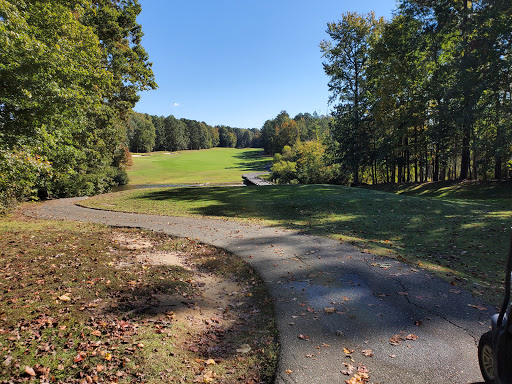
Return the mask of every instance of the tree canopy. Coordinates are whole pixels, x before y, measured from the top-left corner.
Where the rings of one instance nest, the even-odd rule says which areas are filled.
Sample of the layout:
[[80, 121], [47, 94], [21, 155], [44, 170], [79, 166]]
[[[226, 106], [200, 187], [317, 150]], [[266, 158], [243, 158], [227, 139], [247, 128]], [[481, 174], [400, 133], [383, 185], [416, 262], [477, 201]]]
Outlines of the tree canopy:
[[2, 207], [17, 199], [33, 195], [77, 195], [101, 192], [125, 180], [123, 164], [126, 160], [126, 152], [123, 147], [125, 121], [138, 98], [137, 91], [156, 87], [148, 56], [140, 44], [141, 30], [135, 19], [140, 10], [137, 0], [129, 1], [105, 0], [99, 1], [79, 0], [0, 0], [0, 116], [0, 198]]
[[331, 100], [335, 105], [335, 119], [331, 131], [331, 153], [346, 172], [351, 174], [351, 181], [356, 184], [362, 181], [375, 183], [478, 178], [485, 179], [490, 178], [501, 179], [510, 177], [512, 146], [511, 111], [511, 85], [512, 3], [504, 0], [454, 1], [401, 0], [392, 21], [376, 20], [373, 15], [344, 14], [341, 21], [327, 24], [328, 39], [320, 43], [320, 48], [325, 57], [324, 68], [330, 79]]

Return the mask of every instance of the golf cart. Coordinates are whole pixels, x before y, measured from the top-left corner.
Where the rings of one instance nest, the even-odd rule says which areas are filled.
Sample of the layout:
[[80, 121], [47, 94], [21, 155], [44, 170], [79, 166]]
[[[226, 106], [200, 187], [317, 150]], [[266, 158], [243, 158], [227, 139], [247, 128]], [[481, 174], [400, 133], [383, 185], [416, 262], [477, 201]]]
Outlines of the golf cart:
[[510, 325], [512, 313], [511, 290], [512, 256], [512, 238], [506, 266], [505, 287], [505, 298], [499, 313], [492, 316], [491, 321], [492, 329], [481, 336], [478, 347], [478, 357], [481, 373], [486, 383], [503, 384], [508, 384], [512, 383], [512, 329]]

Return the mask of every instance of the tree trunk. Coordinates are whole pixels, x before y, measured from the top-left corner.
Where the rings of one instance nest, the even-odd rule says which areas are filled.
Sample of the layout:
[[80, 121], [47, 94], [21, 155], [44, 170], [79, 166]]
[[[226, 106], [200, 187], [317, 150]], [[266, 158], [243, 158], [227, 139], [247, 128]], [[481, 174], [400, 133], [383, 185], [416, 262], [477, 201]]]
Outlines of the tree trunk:
[[419, 182], [418, 181], [418, 161], [416, 157], [415, 156], [414, 165], [414, 173], [415, 183]]
[[433, 158], [434, 156], [433, 163], [433, 178], [432, 176], [433, 181], [439, 181], [439, 143], [436, 143], [435, 152]]
[[[462, 112], [463, 116], [462, 121], [462, 145], [461, 162], [460, 179], [468, 179], [470, 168], [470, 146], [472, 118], [472, 114], [470, 100], [470, 88], [469, 79], [466, 78], [463, 83], [463, 108]], [[469, 0], [464, 0], [464, 11], [462, 25], [462, 34], [464, 49], [464, 54], [462, 57], [462, 71], [469, 71], [469, 55], [468, 32], [467, 28], [468, 20], [468, 5]]]
[[447, 170], [446, 166], [443, 166], [440, 171], [440, 181], [444, 181], [446, 178], [446, 174]]
[[359, 185], [359, 169], [358, 165], [354, 165], [353, 168], [353, 184], [355, 185]]
[[478, 168], [477, 155], [476, 150], [474, 150], [473, 155], [473, 166], [472, 179], [478, 180]]
[[495, 159], [494, 176], [495, 179], [497, 180], [501, 180], [502, 178], [502, 158], [501, 156], [497, 156]]

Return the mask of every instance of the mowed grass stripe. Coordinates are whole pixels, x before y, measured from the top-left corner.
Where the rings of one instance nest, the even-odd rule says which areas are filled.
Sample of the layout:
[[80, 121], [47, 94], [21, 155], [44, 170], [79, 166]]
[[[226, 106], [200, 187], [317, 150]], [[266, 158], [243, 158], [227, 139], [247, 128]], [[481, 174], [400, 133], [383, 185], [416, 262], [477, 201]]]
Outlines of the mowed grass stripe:
[[213, 149], [193, 151], [181, 151], [170, 154], [166, 152], [155, 152], [148, 155], [133, 155], [133, 165], [128, 171], [129, 185], [154, 184], [189, 184], [212, 183], [235, 183], [242, 182], [241, 174], [253, 171], [262, 170], [272, 159], [261, 156], [262, 149], [213, 148]]

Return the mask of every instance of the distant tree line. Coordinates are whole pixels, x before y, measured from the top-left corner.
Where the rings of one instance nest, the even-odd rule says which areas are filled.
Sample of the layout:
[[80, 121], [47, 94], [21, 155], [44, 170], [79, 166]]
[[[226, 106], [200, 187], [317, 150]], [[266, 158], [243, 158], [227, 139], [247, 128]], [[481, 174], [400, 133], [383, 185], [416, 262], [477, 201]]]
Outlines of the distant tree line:
[[167, 117], [144, 114], [133, 112], [127, 124], [127, 145], [132, 152], [142, 153], [154, 151], [163, 151], [196, 150], [217, 147], [239, 148], [260, 147], [260, 131], [256, 129], [234, 128], [226, 126], [211, 126], [206, 123], [182, 118], [178, 119], [171, 115]]
[[0, 0], [0, 213], [20, 199], [32, 197], [63, 196], [93, 194], [107, 190], [113, 185], [125, 183], [127, 179], [124, 169], [130, 160], [128, 149], [124, 145], [125, 125], [131, 110], [139, 98], [138, 91], [157, 88], [148, 57], [141, 44], [142, 30], [136, 19], [142, 8], [136, 0]]
[[331, 102], [335, 104], [334, 120], [330, 129], [329, 152], [333, 161], [341, 167], [352, 183], [415, 182], [455, 179], [510, 179], [512, 147], [512, 2], [508, 0], [401, 0], [392, 20], [388, 22], [371, 14], [363, 15], [346, 12], [338, 22], [329, 23], [326, 29], [329, 38], [319, 44], [325, 58], [324, 69], [330, 80]]

